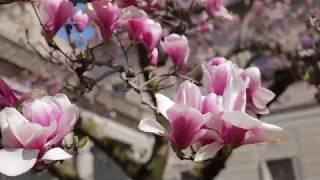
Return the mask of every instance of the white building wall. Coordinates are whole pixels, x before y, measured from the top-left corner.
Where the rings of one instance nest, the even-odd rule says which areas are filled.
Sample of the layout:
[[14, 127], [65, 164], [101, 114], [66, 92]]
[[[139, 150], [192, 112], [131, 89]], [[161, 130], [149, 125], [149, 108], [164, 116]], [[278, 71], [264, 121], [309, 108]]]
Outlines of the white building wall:
[[[222, 171], [217, 179], [220, 180], [259, 180], [259, 166], [269, 160], [274, 160], [286, 158], [292, 158], [296, 176], [296, 180], [320, 180], [320, 107], [313, 107], [307, 109], [290, 111], [268, 116], [264, 118], [265, 121], [276, 124], [284, 128], [285, 132], [282, 136], [282, 142], [279, 144], [267, 144], [251, 145], [240, 148], [234, 151], [234, 153], [227, 163], [226, 169]], [[264, 180], [269, 180], [266, 176]]]

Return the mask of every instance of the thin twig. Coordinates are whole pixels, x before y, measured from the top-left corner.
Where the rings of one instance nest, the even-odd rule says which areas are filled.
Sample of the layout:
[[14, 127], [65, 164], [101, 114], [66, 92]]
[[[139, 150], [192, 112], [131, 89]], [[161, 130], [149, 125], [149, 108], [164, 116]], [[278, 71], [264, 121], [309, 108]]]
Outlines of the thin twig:
[[[56, 42], [53, 39], [49, 41], [52, 43], [50, 45], [55, 49], [62, 53], [65, 57], [71, 61], [73, 61], [73, 59], [69, 56], [58, 46]], [[46, 37], [48, 36], [45, 30], [45, 27], [36, 8], [33, 2], [31, 2], [32, 7], [40, 24], [43, 30], [43, 34], [44, 32]]]
[[142, 104], [144, 104], [150, 107], [151, 109], [156, 111], [157, 109], [153, 103], [145, 99], [144, 95], [143, 97], [143, 92], [142, 88], [133, 82], [131, 81], [127, 78], [125, 73], [122, 73], [120, 76], [120, 78], [130, 86], [130, 88], [132, 88], [135, 92], [139, 94], [141, 99]]
[[127, 53], [127, 50], [123, 45], [119, 36], [115, 33], [115, 36], [118, 42], [123, 53], [125, 57], [126, 62], [129, 68], [132, 66], [129, 64], [129, 57]]

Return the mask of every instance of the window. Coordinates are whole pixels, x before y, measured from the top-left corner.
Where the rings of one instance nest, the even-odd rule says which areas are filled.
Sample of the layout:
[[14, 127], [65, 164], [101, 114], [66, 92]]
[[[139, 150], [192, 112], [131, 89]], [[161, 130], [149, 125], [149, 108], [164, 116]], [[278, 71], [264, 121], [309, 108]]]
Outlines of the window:
[[293, 164], [292, 159], [280, 159], [282, 160], [277, 160], [267, 161], [267, 162], [268, 170], [269, 168], [273, 180], [296, 180]]
[[266, 161], [266, 163], [260, 166], [259, 169], [261, 180], [297, 180], [296, 175], [295, 169], [293, 163], [294, 163], [292, 159], [288, 158], [285, 159], [273, 160]]

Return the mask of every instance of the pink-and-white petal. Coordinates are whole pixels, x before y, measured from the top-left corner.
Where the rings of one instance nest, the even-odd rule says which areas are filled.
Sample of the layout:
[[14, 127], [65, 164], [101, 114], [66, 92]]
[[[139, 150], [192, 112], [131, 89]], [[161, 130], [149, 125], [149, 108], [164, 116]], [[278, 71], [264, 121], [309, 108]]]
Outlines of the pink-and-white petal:
[[201, 110], [201, 100], [202, 96], [199, 87], [189, 81], [184, 81], [180, 86], [177, 94], [176, 103], [181, 104], [187, 105], [192, 107], [198, 110]]
[[265, 108], [268, 103], [275, 97], [275, 94], [271, 91], [263, 87], [259, 87], [253, 94], [252, 100], [254, 105], [258, 108], [261, 109]]
[[232, 111], [234, 112], [225, 112], [222, 116], [223, 120], [227, 122], [236, 127], [248, 130], [249, 129], [259, 126], [262, 122], [254, 117], [251, 116], [246, 113], [237, 111]]
[[52, 97], [46, 96], [45, 97], [38, 99], [36, 99], [30, 102], [24, 103], [23, 106], [22, 110], [23, 114], [29, 121], [34, 123], [39, 124], [45, 127], [50, 125], [52, 121], [56, 121], [60, 119], [62, 112], [62, 111], [58, 104], [52, 100]]
[[166, 130], [160, 123], [155, 120], [151, 118], [145, 118], [141, 120], [138, 126], [138, 128], [142, 131], [155, 134], [157, 135], [164, 136], [167, 134], [166, 131]]
[[142, 42], [145, 48], [150, 52], [155, 48], [156, 48], [160, 41], [162, 37], [162, 28], [160, 24], [150, 19], [146, 19], [144, 23], [144, 26], [142, 34]]
[[263, 121], [261, 129], [265, 132], [266, 136], [266, 141], [269, 142], [278, 142], [279, 139], [283, 132], [283, 128], [279, 126], [273, 124], [265, 123]]
[[58, 102], [56, 103], [60, 105], [61, 109], [64, 109], [71, 105], [71, 103], [68, 97], [64, 94], [58, 94], [53, 97], [54, 101]]
[[45, 152], [45, 153], [42, 158], [42, 160], [49, 161], [53, 161], [64, 160], [72, 158], [72, 156], [68, 153], [62, 149], [57, 147], [58, 148], [53, 148]]
[[239, 111], [244, 112], [244, 111], [246, 107], [246, 90], [248, 81], [245, 81], [243, 80], [235, 74], [231, 76], [228, 82], [227, 86], [223, 95], [223, 105], [224, 111]]
[[231, 75], [232, 77], [234, 69], [232, 63], [228, 62], [223, 63], [218, 65], [209, 65], [213, 63], [209, 62], [210, 64], [205, 66], [203, 65], [204, 76], [203, 77], [203, 82], [205, 89], [208, 93], [212, 92], [217, 94], [218, 95], [222, 96], [225, 92], [227, 90], [225, 90], [228, 84], [231, 80]]
[[12, 124], [19, 125], [23, 123], [28, 122], [28, 120], [23, 116], [14, 108], [8, 107], [10, 108], [6, 108], [0, 111], [0, 119], [1, 129], [8, 127], [8, 122], [9, 120]]
[[76, 106], [72, 104], [63, 110], [63, 113], [61, 117], [60, 121], [57, 126], [56, 136], [48, 142], [47, 143], [46, 145], [52, 145], [59, 142], [70, 132], [71, 132], [79, 117], [79, 108]]
[[189, 106], [181, 105], [176, 105], [174, 106], [168, 110], [167, 115], [168, 113], [168, 119], [170, 123], [172, 132], [171, 133], [171, 138], [173, 143], [176, 147], [180, 149], [184, 149], [191, 145], [193, 141], [197, 141], [194, 138], [203, 126], [205, 123], [201, 113], [197, 110]]
[[34, 150], [16, 149], [6, 149], [6, 148], [0, 150], [0, 173], [1, 173], [8, 176], [17, 176], [22, 174], [30, 170], [36, 164], [39, 152], [38, 150]]
[[264, 123], [263, 123], [259, 126], [254, 128], [247, 132], [246, 136], [244, 140], [243, 144], [252, 144], [265, 142], [274, 143], [279, 142], [279, 141], [281, 138], [282, 133], [283, 129], [280, 127], [272, 124]]
[[259, 68], [255, 67], [250, 67], [246, 69], [241, 73], [243, 74], [241, 74], [244, 79], [247, 78], [251, 79], [250, 80], [249, 84], [249, 88], [253, 90], [257, 89], [260, 85], [261, 87], [261, 74]]
[[223, 146], [224, 145], [220, 142], [216, 142], [209, 144], [202, 147], [198, 150], [195, 156], [194, 161], [202, 161], [210, 159], [215, 157], [215, 156], [218, 152]]
[[223, 112], [222, 103], [222, 97], [220, 96], [218, 96], [214, 93], [210, 93], [210, 94], [202, 98], [201, 112], [204, 114], [208, 113], [212, 113], [216, 115], [217, 115]]
[[163, 95], [158, 93], [158, 94], [155, 95], [157, 103], [157, 108], [159, 113], [163, 115], [164, 117], [168, 118], [167, 114], [167, 110], [176, 104], [169, 98]]
[[41, 125], [33, 123], [25, 123], [18, 125], [14, 124], [9, 121], [8, 121], [10, 129], [19, 142], [24, 148], [33, 149], [39, 149], [43, 148], [48, 138], [56, 129], [56, 125], [54, 122], [51, 126], [47, 127], [42, 127]]

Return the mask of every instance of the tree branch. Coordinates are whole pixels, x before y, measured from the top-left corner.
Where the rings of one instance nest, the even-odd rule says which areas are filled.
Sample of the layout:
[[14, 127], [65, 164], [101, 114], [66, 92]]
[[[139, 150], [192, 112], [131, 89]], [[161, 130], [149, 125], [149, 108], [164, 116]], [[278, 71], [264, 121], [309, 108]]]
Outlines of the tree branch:
[[[166, 163], [169, 150], [167, 143], [163, 138], [155, 136], [155, 143], [151, 157], [148, 162], [145, 163], [140, 169], [140, 170], [135, 178], [137, 180], [162, 180], [163, 175]], [[137, 48], [140, 65], [141, 69], [142, 69], [145, 81], [146, 82], [150, 80], [151, 76], [151, 72], [149, 71], [145, 71], [145, 69], [149, 66], [149, 62], [148, 53], [144, 47], [144, 46], [140, 44]], [[150, 90], [148, 93], [155, 107], [157, 104], [154, 92]], [[154, 112], [157, 118], [159, 118], [159, 116], [156, 110], [154, 110]]]
[[57, 163], [49, 167], [48, 169], [51, 174], [57, 177], [61, 180], [81, 180], [81, 179], [77, 174], [76, 170], [74, 168], [70, 163], [65, 161], [66, 162], [61, 163]]

